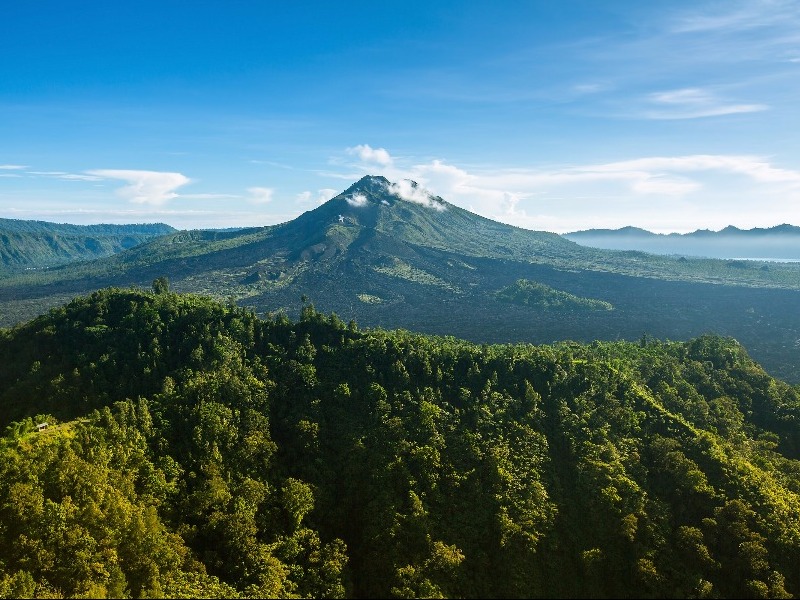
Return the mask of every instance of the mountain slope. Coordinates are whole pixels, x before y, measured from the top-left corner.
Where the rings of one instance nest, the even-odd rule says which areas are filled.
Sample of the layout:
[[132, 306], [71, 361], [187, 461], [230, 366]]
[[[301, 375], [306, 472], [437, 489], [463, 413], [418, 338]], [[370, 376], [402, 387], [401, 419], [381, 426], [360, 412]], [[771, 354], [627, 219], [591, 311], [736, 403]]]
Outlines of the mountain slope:
[[258, 319], [249, 311], [195, 296], [104, 289], [0, 335], [0, 529], [0, 595], [10, 597], [355, 597], [577, 598], [790, 597], [800, 594], [800, 397], [796, 388], [769, 377], [735, 341], [707, 335], [687, 342], [660, 342], [490, 346], [402, 332], [363, 331], [305, 305], [300, 320]]
[[0, 272], [11, 272], [29, 269], [38, 269], [108, 256], [136, 246], [149, 239], [175, 231], [171, 226], [161, 224], [121, 225], [91, 225], [83, 226], [34, 221], [0, 219]]

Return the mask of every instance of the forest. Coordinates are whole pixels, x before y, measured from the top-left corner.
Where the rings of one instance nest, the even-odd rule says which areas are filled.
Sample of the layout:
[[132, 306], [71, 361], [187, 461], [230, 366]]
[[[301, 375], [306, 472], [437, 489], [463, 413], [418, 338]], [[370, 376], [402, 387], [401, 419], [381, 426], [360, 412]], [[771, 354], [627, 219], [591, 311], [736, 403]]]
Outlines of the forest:
[[0, 597], [450, 598], [574, 597], [611, 598], [788, 598], [800, 595], [800, 388], [769, 376], [735, 339], [708, 335], [677, 343], [644, 336], [635, 342], [481, 344], [400, 330], [366, 329], [319, 311], [304, 297], [297, 320], [279, 312], [259, 317], [251, 310], [198, 295], [172, 293], [163, 278], [151, 290], [108, 288], [77, 298], [26, 323], [0, 330], [0, 593]]

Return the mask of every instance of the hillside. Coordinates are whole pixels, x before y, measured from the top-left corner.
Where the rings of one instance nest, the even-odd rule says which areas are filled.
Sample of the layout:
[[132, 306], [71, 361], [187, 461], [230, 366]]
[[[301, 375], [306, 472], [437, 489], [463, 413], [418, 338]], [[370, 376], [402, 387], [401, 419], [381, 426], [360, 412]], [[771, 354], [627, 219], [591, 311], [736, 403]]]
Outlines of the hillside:
[[[149, 286], [153, 279], [167, 277], [175, 291], [201, 293], [248, 307], [263, 315], [281, 312], [297, 318], [302, 296], [310, 298], [320, 309], [366, 325], [458, 336], [479, 343], [614, 340], [639, 340], [644, 334], [664, 339], [687, 339], [710, 332], [738, 339], [774, 376], [800, 382], [800, 317], [796, 309], [800, 300], [800, 264], [764, 264], [739, 261], [695, 260], [585, 248], [552, 233], [528, 231], [486, 219], [431, 196], [412, 183], [393, 184], [381, 177], [364, 177], [332, 200], [282, 225], [229, 232], [192, 231], [171, 233], [105, 259], [0, 279], [0, 325], [13, 325], [75, 296], [106, 286]], [[566, 320], [558, 311], [542, 310], [538, 303], [505, 302], [500, 292], [522, 279], [549, 287], [554, 295], [564, 294], [612, 305], [614, 310], [579, 311]]]
[[45, 268], [108, 256], [136, 246], [149, 239], [175, 231], [173, 227], [163, 224], [113, 225], [108, 224], [83, 226], [45, 222], [8, 219], [0, 219], [0, 275], [26, 270]]
[[757, 259], [800, 260], [800, 227], [784, 224], [768, 228], [754, 228], [745, 230], [730, 226], [719, 231], [699, 230], [684, 234], [673, 233], [667, 234], [656, 234], [640, 228], [628, 227], [613, 230], [607, 229], [592, 229], [564, 234], [565, 238], [585, 246], [604, 249], [638, 251], [659, 254], [697, 256], [724, 259], [752, 258]]
[[[282, 316], [261, 320], [248, 311], [200, 297], [165, 293], [105, 289], [0, 335], [0, 422], [7, 430], [0, 444], [0, 596], [320, 597], [787, 597], [800, 594], [800, 397], [797, 389], [768, 376], [735, 341], [709, 335], [686, 342], [660, 342], [490, 346], [399, 331], [366, 331], [305, 305], [297, 323]], [[45, 420], [50, 427], [37, 433], [34, 426]]]

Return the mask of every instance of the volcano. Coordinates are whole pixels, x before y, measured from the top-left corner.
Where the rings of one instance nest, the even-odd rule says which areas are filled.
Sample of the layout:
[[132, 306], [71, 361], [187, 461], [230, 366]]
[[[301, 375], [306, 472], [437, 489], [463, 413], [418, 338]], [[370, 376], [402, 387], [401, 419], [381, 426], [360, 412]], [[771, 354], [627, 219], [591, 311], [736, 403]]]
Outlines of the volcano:
[[110, 257], [0, 281], [0, 325], [12, 325], [76, 296], [102, 287], [149, 286], [155, 278], [168, 277], [174, 291], [199, 293], [227, 299], [264, 316], [282, 312], [295, 318], [309, 300], [322, 312], [334, 312], [344, 320], [355, 320], [359, 325], [455, 336], [482, 343], [578, 341], [656, 338], [685, 339], [711, 332], [736, 338], [773, 374], [791, 381], [800, 380], [800, 290], [800, 266], [692, 259], [588, 248], [552, 233], [528, 230], [490, 220], [454, 205], [411, 181], [391, 182], [380, 176], [366, 176], [327, 202], [284, 224], [233, 231], [175, 231]]

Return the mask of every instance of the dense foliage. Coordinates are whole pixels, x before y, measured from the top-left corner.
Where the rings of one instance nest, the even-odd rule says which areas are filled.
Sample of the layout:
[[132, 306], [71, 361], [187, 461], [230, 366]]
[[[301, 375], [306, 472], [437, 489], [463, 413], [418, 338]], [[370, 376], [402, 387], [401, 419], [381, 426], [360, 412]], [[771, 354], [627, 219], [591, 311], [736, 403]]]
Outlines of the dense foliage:
[[514, 284], [505, 287], [497, 292], [496, 297], [503, 301], [534, 307], [543, 310], [551, 310], [563, 312], [602, 310], [612, 310], [613, 306], [608, 302], [596, 299], [580, 297], [551, 287], [541, 283], [524, 279], [519, 279]]
[[707, 335], [685, 343], [659, 342], [489, 346], [398, 331], [363, 331], [305, 305], [297, 323], [279, 314], [263, 321], [249, 311], [196, 296], [172, 294], [163, 279], [155, 292], [104, 289], [0, 335], [0, 423], [7, 431], [0, 444], [0, 595], [8, 597], [109, 596], [156, 597], [787, 597], [800, 594], [800, 397], [798, 389], [767, 376], [736, 341]]

